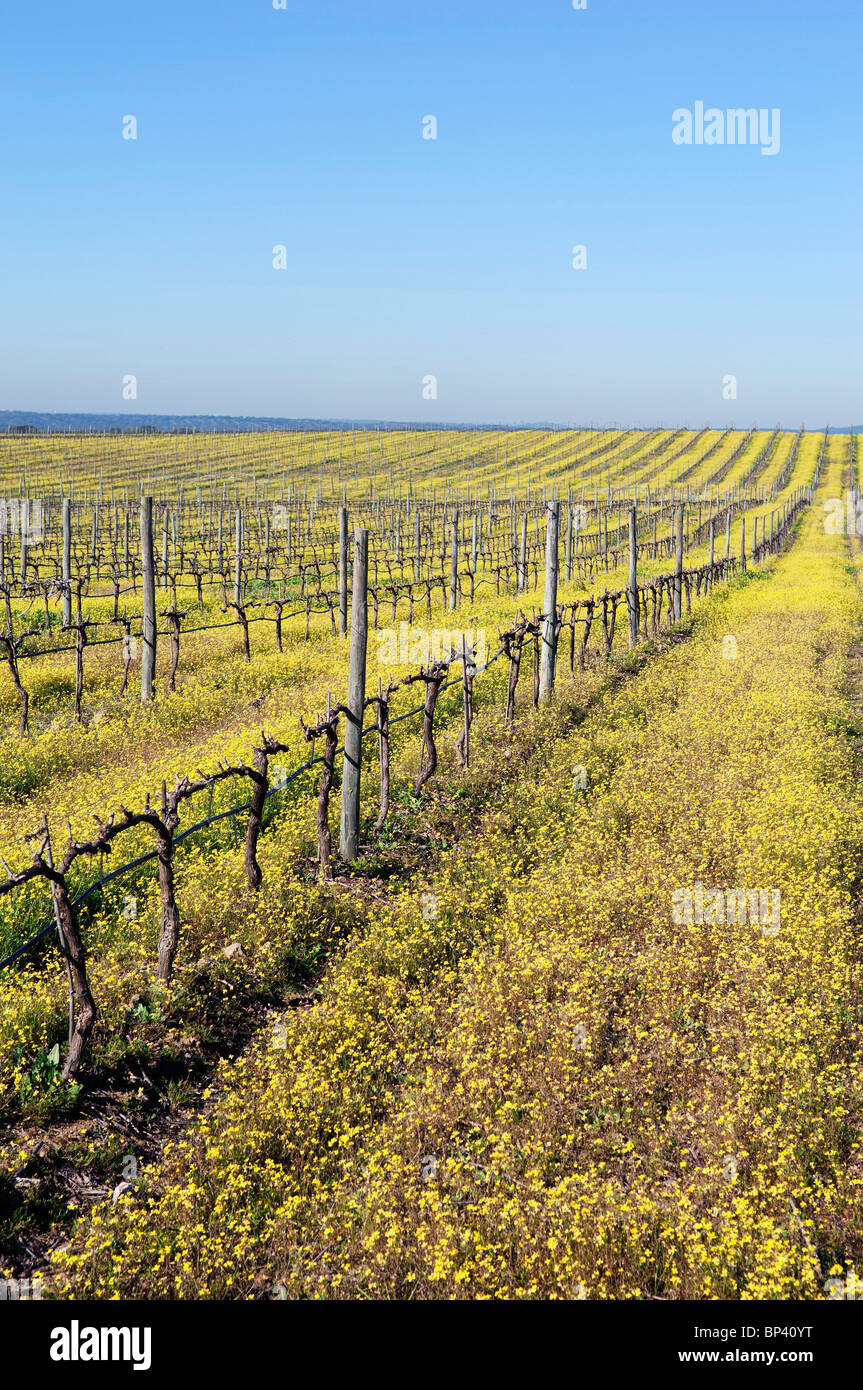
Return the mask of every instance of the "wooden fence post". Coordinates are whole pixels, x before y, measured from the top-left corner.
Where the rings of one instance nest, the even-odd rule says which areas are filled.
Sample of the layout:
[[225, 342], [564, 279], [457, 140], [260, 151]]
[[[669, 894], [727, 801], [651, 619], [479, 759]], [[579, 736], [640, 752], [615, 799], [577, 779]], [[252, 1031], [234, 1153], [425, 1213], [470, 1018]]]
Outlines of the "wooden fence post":
[[345, 728], [340, 831], [340, 854], [343, 861], [350, 863], [357, 857], [359, 833], [360, 783], [363, 719], [365, 700], [366, 662], [368, 627], [368, 530], [356, 529], [354, 540], [354, 560], [349, 662], [349, 680]]
[[458, 538], [459, 514], [457, 510], [451, 526], [451, 544], [450, 567], [449, 599], [448, 607], [451, 612], [457, 608], [458, 588]]
[[672, 595], [672, 621], [677, 622], [681, 620], [682, 614], [682, 580], [683, 558], [683, 532], [684, 512], [683, 505], [679, 504], [676, 509], [675, 526], [674, 573]]
[[519, 560], [518, 577], [518, 591], [523, 592], [526, 587], [527, 571], [527, 516], [525, 512], [522, 517]]
[[65, 585], [62, 597], [62, 625], [65, 629], [70, 626], [72, 615], [71, 580], [71, 502], [69, 498], [64, 498], [62, 508], [62, 579]]
[[548, 504], [546, 539], [546, 560], [543, 631], [539, 683], [539, 699], [544, 702], [550, 699], [554, 682], [559, 554], [559, 526], [560, 504], [558, 500]]
[[572, 548], [574, 519], [573, 506], [571, 501], [568, 506], [568, 514], [566, 544], [565, 561], [565, 578], [567, 582], [571, 580], [572, 576]]
[[347, 594], [348, 572], [348, 516], [347, 509], [344, 505], [339, 508], [339, 633], [344, 635], [347, 631], [347, 615], [348, 607]]
[[142, 574], [143, 624], [141, 663], [141, 692], [142, 704], [153, 699], [156, 665], [156, 625], [155, 570], [153, 548], [153, 498], [142, 498], [140, 521]]
[[237, 606], [242, 605], [242, 555], [243, 533], [242, 513], [238, 506], [235, 513], [235, 555], [234, 578], [234, 601]]
[[629, 643], [630, 649], [637, 644], [639, 624], [638, 615], [637, 558], [637, 514], [636, 509], [633, 505], [629, 512], [629, 563], [628, 586], [629, 626]]
[[161, 583], [163, 588], [167, 588], [168, 584], [168, 536], [169, 514], [167, 505], [163, 511], [161, 558]]

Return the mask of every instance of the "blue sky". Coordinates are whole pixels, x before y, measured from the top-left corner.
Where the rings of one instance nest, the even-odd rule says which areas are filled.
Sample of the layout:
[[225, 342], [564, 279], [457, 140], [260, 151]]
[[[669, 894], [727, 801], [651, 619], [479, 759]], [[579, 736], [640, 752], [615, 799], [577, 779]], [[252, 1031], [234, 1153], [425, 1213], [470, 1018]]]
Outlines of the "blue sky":
[[[569, 0], [339, 3], [323, 0], [237, 0], [24, 5], [5, 9], [0, 34], [0, 323], [0, 409], [210, 413], [465, 421], [818, 426], [863, 422], [860, 62], [863, 8], [850, 0], [728, 0], [724, 3], [591, 0], [578, 12]], [[750, 146], [677, 146], [671, 139], [673, 110], [709, 106], [781, 109], [781, 148], [773, 158]], [[587, 246], [587, 269], [572, 269], [574, 244]], [[421, 138], [425, 115], [437, 117], [438, 139]], [[125, 115], [137, 117], [137, 140], [121, 138]], [[123, 400], [121, 382], [132, 373], [138, 399]], [[286, 246], [287, 269], [272, 268], [275, 245]], [[437, 378], [437, 400], [423, 400], [422, 381]], [[737, 399], [723, 399], [723, 379], [737, 377]]]

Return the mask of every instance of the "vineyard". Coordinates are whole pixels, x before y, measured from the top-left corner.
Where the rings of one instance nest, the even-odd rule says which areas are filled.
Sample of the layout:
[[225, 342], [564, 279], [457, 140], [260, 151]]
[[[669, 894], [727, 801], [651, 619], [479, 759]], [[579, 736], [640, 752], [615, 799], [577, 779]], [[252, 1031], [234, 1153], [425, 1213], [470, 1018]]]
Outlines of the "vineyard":
[[77, 1298], [298, 1298], [823, 1299], [863, 1268], [863, 1009], [860, 938], [863, 557], [858, 536], [860, 452], [851, 433], [711, 430], [351, 430], [340, 433], [0, 435], [0, 1279], [38, 1279], [50, 1295]]

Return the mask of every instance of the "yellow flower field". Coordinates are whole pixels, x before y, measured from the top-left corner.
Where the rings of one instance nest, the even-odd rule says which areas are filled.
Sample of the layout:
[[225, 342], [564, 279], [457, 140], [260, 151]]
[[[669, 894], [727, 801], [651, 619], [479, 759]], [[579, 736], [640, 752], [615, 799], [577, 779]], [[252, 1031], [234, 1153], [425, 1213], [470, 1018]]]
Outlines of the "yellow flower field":
[[[513, 722], [503, 719], [507, 664], [501, 658], [476, 679], [470, 767], [459, 768], [460, 688], [443, 691], [435, 718], [439, 772], [417, 795], [418, 720], [393, 725], [391, 813], [377, 839], [377, 746], [368, 739], [361, 860], [326, 883], [315, 874], [315, 772], [272, 801], [259, 845], [262, 888], [249, 891], [230, 819], [195, 834], [175, 855], [181, 934], [176, 976], [164, 991], [152, 987], [160, 903], [152, 866], [134, 875], [135, 916], [122, 916], [126, 878], [105, 887], [84, 914], [90, 980], [98, 1011], [91, 1066], [100, 1086], [124, 1076], [124, 1110], [147, 1133], [164, 1079], [195, 1053], [197, 1103], [173, 1102], [177, 1124], [148, 1146], [112, 1112], [106, 1127], [142, 1164], [128, 1193], [54, 1215], [39, 1246], [48, 1290], [78, 1298], [377, 1298], [822, 1299], [832, 1280], [861, 1268], [861, 989], [857, 866], [863, 846], [859, 782], [861, 554], [855, 540], [825, 527], [823, 501], [842, 496], [849, 482], [849, 437], [684, 432], [458, 435], [438, 439], [356, 436], [355, 459], [331, 436], [300, 437], [253, 482], [263, 504], [278, 469], [311, 493], [328, 459], [334, 502], [313, 521], [302, 556], [327, 547], [341, 490], [399, 566], [413, 514], [428, 517], [430, 565], [443, 520], [419, 489], [464, 490], [462, 516], [493, 514], [472, 603], [462, 590], [457, 626], [488, 629], [490, 656], [518, 612], [542, 611], [542, 561], [520, 592], [508, 556], [516, 519], [529, 511], [532, 545], [548, 495], [597, 506], [582, 517], [585, 554], [601, 549], [600, 503], [611, 531], [629, 493], [639, 510], [639, 582], [671, 573], [671, 557], [652, 554], [648, 501], [666, 538], [678, 502], [692, 528], [732, 504], [731, 557], [746, 521], [747, 570], [692, 597], [681, 621], [627, 651], [625, 605], [608, 661], [594, 626], [584, 669], [570, 669], [563, 636], [553, 700], [533, 708], [529, 653], [523, 661]], [[309, 755], [299, 725], [347, 690], [347, 643], [323, 612], [306, 628], [303, 613], [285, 622], [282, 652], [270, 622], [253, 625], [248, 662], [236, 626], [183, 639], [175, 692], [166, 691], [163, 651], [152, 705], [116, 693], [123, 666], [112, 646], [85, 652], [84, 719], [69, 714], [69, 654], [31, 661], [32, 731], [15, 732], [16, 690], [1, 674], [0, 848], [11, 870], [28, 862], [25, 836], [45, 811], [60, 846], [67, 815], [77, 836], [92, 833], [92, 814], [140, 804], [166, 778], [249, 758], [262, 728], [285, 743], [288, 767]], [[8, 1187], [44, 1123], [56, 1154], [87, 1141], [86, 1171], [108, 1141], [89, 1118], [87, 1066], [70, 1093], [43, 1091], [34, 1060], [64, 1038], [67, 982], [56, 952], [43, 948], [0, 973], [0, 1105], [7, 1127], [0, 1167]], [[75, 488], [120, 489], [158, 463], [158, 440], [113, 441], [76, 462]], [[36, 882], [0, 899], [0, 941], [10, 949], [50, 916], [50, 895]], [[377, 626], [456, 626], [443, 585], [433, 599], [381, 596]], [[755, 520], [771, 523], [817, 474], [819, 489], [782, 550], [751, 560]], [[558, 583], [558, 603], [583, 602], [626, 585], [624, 551], [614, 566]], [[196, 438], [175, 440], [167, 487], [194, 489]], [[249, 466], [250, 444], [224, 440], [208, 474]], [[416, 663], [380, 668], [372, 629], [366, 691], [410, 672]], [[224, 623], [218, 585], [210, 585], [196, 623]], [[116, 842], [115, 863], [148, 848], [141, 829]], [[45, 441], [26, 441], [30, 476], [47, 469]], [[94, 621], [111, 603], [96, 581], [85, 598]], [[393, 697], [393, 716], [422, 702], [414, 685]], [[685, 553], [687, 570], [707, 563], [706, 535]], [[243, 1034], [228, 1045], [219, 1034], [242, 1006]], [[214, 809], [249, 795], [227, 783], [217, 788]], [[9, 593], [13, 623], [28, 621], [26, 596]], [[206, 791], [183, 811], [187, 823], [209, 810]], [[725, 520], [717, 523], [715, 557], [725, 555]], [[204, 498], [189, 524], [210, 526]], [[370, 476], [389, 501], [369, 502]]]

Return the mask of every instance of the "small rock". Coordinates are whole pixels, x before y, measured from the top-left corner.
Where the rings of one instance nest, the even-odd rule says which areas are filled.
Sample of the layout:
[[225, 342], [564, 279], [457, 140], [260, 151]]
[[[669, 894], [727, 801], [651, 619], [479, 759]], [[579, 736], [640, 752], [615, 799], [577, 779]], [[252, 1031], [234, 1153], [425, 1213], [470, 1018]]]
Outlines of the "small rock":
[[112, 1201], [115, 1206], [119, 1203], [120, 1198], [133, 1190], [133, 1184], [127, 1181], [121, 1181], [114, 1189], [112, 1195]]

